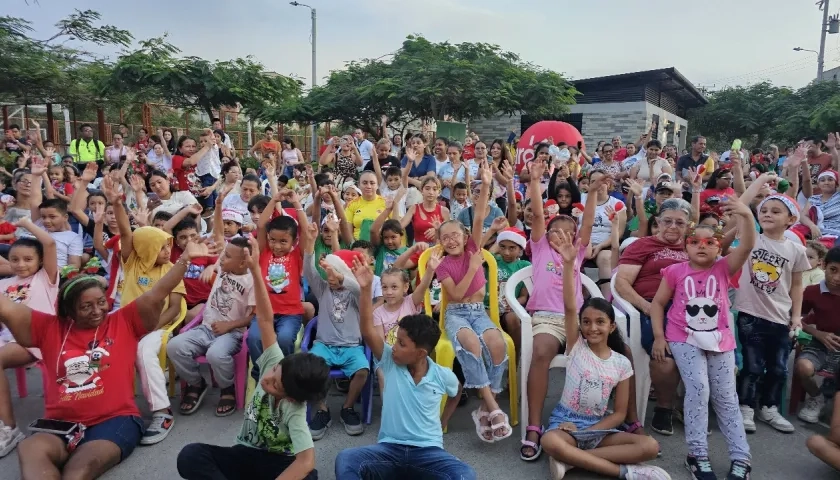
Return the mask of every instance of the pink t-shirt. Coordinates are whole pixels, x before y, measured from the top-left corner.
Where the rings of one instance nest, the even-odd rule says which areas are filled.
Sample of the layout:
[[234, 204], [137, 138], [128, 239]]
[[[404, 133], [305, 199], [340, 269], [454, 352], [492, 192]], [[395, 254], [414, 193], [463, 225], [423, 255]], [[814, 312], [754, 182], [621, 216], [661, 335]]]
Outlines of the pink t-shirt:
[[[13, 302], [23, 304], [34, 310], [55, 316], [58, 291], [58, 277], [51, 283], [45, 269], [41, 268], [37, 273], [28, 278], [12, 277], [0, 280], [0, 292]], [[27, 349], [38, 359], [42, 359], [39, 348]]]
[[[563, 263], [562, 256], [552, 248], [546, 234], [538, 242], [530, 241], [533, 270], [533, 276], [534, 292], [530, 296], [526, 306], [527, 310], [532, 312], [541, 311], [548, 311], [564, 315], [565, 309], [563, 298]], [[585, 257], [587, 246], [582, 245], [576, 258], [574, 268], [575, 296], [578, 307], [583, 304], [582, 286], [580, 276], [580, 269]]]
[[[448, 278], [452, 278], [456, 285], [464, 278], [469, 268], [470, 259], [473, 254], [478, 251], [478, 247], [471, 237], [467, 240], [464, 253], [459, 256], [454, 256], [448, 255], [444, 257], [436, 270], [436, 277], [441, 283]], [[468, 298], [483, 289], [487, 282], [483, 269], [481, 267], [475, 274], [470, 284], [465, 293], [464, 298]]]
[[406, 295], [396, 311], [392, 312], [387, 310], [384, 304], [376, 308], [373, 313], [373, 322], [375, 326], [383, 326], [385, 334], [385, 342], [390, 345], [395, 345], [399, 320], [406, 316], [417, 314], [418, 310], [412, 299], [411, 295]]
[[729, 278], [729, 269], [726, 257], [717, 260], [709, 270], [693, 270], [688, 262], [675, 264], [662, 269], [662, 275], [668, 285], [674, 290], [672, 306], [667, 314], [667, 323], [665, 335], [667, 341], [687, 343], [707, 351], [724, 352], [734, 350], [736, 346], [734, 335], [730, 328], [729, 319], [729, 300], [728, 296]]

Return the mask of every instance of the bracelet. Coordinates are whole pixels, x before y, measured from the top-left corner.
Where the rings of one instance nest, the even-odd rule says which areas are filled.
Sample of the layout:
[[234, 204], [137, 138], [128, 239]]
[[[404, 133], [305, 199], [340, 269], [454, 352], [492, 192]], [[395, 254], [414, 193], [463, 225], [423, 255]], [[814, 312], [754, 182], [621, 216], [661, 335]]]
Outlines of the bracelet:
[[692, 193], [700, 193], [703, 191], [700, 189], [692, 189]]
[[190, 263], [190, 259], [189, 259], [183, 255], [175, 262], [176, 266], [178, 264], [188, 267]]

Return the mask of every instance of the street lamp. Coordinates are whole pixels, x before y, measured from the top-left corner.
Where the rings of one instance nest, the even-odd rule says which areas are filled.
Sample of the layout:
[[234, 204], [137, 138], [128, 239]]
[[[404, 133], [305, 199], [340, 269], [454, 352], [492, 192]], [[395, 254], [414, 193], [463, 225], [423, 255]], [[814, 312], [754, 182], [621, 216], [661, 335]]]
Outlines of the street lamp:
[[795, 51], [802, 51], [809, 52], [817, 54], [819, 54], [818, 52], [814, 50], [806, 49], [800, 47], [796, 47], [792, 49]]
[[[296, 7], [305, 7], [311, 9], [311, 27], [312, 61], [312, 71], [311, 86], [314, 88], [316, 84], [316, 9], [308, 5], [300, 3], [296, 1], [292, 1], [289, 5]], [[312, 123], [311, 142], [311, 162], [314, 163], [318, 160], [317, 153], [318, 148], [317, 133], [317, 123], [313, 121]]]

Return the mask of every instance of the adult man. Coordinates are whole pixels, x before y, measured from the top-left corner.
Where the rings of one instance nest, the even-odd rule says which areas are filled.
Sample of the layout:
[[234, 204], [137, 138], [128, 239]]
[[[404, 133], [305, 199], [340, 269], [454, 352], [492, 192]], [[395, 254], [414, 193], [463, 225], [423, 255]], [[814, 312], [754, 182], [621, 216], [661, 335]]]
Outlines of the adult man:
[[[808, 166], [811, 173], [812, 181], [813, 186], [817, 184], [817, 178], [819, 174], [829, 169], [833, 169], [837, 170], [840, 165], [840, 156], [836, 147], [837, 139], [835, 134], [830, 133], [826, 141], [822, 142], [814, 137], [806, 137], [803, 140], [807, 148]], [[824, 142], [830, 153], [824, 153], [821, 148]]]
[[613, 146], [614, 153], [613, 156], [613, 160], [620, 162], [627, 158], [628, 154], [627, 149], [622, 147], [622, 141], [621, 136], [617, 135], [612, 138], [611, 142]]
[[122, 136], [123, 139], [128, 139], [129, 137], [129, 128], [127, 124], [125, 123], [120, 123], [118, 126], [119, 132]]
[[87, 164], [91, 162], [102, 162], [104, 159], [105, 145], [101, 141], [94, 139], [92, 126], [89, 124], [82, 124], [80, 128], [81, 137], [71, 141], [69, 146], [68, 153], [73, 157], [77, 167], [83, 171]]
[[371, 142], [365, 138], [365, 134], [362, 130], [357, 128], [354, 133], [354, 137], [356, 141], [357, 146], [362, 157], [363, 161], [362, 169], [367, 165], [371, 158], [375, 147], [372, 142]]
[[[214, 118], [210, 121], [212, 121], [212, 128], [215, 132], [215, 130], [223, 130], [222, 124], [220, 118]], [[230, 137], [226, 132], [222, 138], [222, 143], [227, 147], [232, 150], [234, 150]]]
[[259, 153], [260, 158], [265, 158], [269, 153], [273, 153], [278, 158], [279, 158], [282, 147], [281, 143], [273, 138], [274, 132], [273, 127], [267, 126], [264, 131], [264, 138], [260, 140], [249, 150], [248, 155], [253, 156], [255, 152]]
[[25, 151], [29, 151], [31, 147], [26, 139], [22, 137], [19, 125], [15, 124], [11, 124], [5, 133], [5, 148], [8, 153], [16, 153], [20, 154]]

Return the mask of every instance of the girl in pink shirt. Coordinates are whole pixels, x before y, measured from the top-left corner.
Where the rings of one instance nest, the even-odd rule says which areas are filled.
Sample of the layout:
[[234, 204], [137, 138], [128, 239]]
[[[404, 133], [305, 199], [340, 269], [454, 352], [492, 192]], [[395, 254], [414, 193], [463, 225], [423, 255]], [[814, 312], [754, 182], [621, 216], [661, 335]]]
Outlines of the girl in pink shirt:
[[[708, 452], [708, 405], [710, 397], [718, 418], [718, 424], [728, 444], [731, 466], [728, 478], [749, 478], [751, 458], [735, 385], [735, 337], [730, 327], [728, 289], [730, 277], [739, 272], [749, 257], [756, 240], [753, 217], [748, 205], [732, 197], [721, 202], [723, 211], [738, 218], [738, 230], [741, 234], [740, 245], [727, 256], [720, 258], [722, 234], [720, 228], [702, 224], [689, 229], [685, 243], [689, 261], [672, 265], [663, 269], [663, 278], [651, 305], [651, 315], [654, 337], [652, 356], [653, 361], [664, 361], [666, 354], [672, 354], [686, 388], [684, 409], [685, 415], [685, 432], [688, 449], [687, 467], [694, 472], [712, 473]], [[673, 302], [665, 320], [665, 306], [673, 297]]]
[[[464, 387], [478, 389], [481, 395], [482, 405], [471, 413], [479, 438], [486, 443], [500, 441], [510, 436], [512, 432], [508, 417], [499, 407], [495, 397], [502, 389], [502, 381], [507, 368], [508, 360], [505, 341], [501, 332], [487, 315], [483, 303], [487, 281], [482, 267], [483, 257], [481, 248], [482, 226], [489, 204], [481, 201], [475, 207], [471, 235], [459, 221], [450, 220], [440, 226], [438, 232], [441, 247], [446, 255], [436, 269], [436, 275], [442, 286], [442, 294], [449, 300], [444, 316], [444, 328], [455, 349], [456, 356], [462, 368], [465, 380]], [[479, 176], [481, 183], [480, 198], [487, 198], [492, 181], [492, 171], [485, 159], [479, 167]]]

